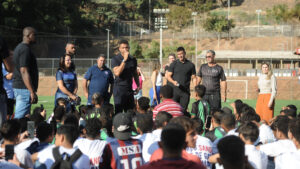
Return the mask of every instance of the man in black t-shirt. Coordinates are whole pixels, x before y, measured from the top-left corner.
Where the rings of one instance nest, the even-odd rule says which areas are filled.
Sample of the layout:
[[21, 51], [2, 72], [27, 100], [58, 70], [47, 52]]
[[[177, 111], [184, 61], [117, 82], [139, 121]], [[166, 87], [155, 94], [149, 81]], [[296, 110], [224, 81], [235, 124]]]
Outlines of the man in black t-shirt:
[[16, 100], [15, 114], [15, 118], [19, 119], [30, 113], [31, 105], [37, 103], [38, 99], [36, 94], [38, 86], [38, 79], [39, 81], [37, 62], [36, 58], [32, 52], [30, 48], [31, 44], [35, 43], [35, 34], [36, 32], [34, 28], [30, 27], [23, 28], [23, 41], [17, 45], [14, 51], [14, 55], [13, 60], [14, 60], [15, 68], [13, 74], [13, 87]]
[[[0, 35], [0, 63], [1, 67], [3, 62], [5, 66], [5, 67], [8, 72], [12, 72], [13, 70], [13, 64], [11, 58], [10, 56], [9, 58], [9, 51], [6, 43], [2, 37]], [[0, 126], [2, 126], [2, 123], [5, 121], [7, 112], [7, 101], [6, 92], [3, 86], [3, 75], [1, 70], [0, 73]]]
[[114, 75], [115, 75], [114, 88], [113, 92], [115, 108], [115, 113], [118, 113], [132, 109], [135, 107], [134, 100], [134, 94], [132, 88], [132, 79], [134, 78], [138, 88], [137, 87], [137, 92], [138, 92], [140, 84], [139, 85], [139, 80], [137, 72], [137, 60], [129, 54], [129, 44], [127, 40], [121, 40], [119, 43], [119, 49], [120, 53], [112, 58], [111, 65]]
[[182, 106], [185, 112], [187, 108], [189, 103], [190, 97], [190, 82], [192, 78], [194, 84], [195, 86], [197, 82], [196, 78], [196, 74], [195, 65], [191, 62], [185, 58], [186, 53], [184, 48], [180, 46], [177, 50], [177, 54], [178, 60], [174, 61], [170, 66], [166, 77], [168, 81], [168, 84], [172, 86], [174, 90], [172, 91], [174, 92], [173, 96], [173, 100], [177, 102]]
[[212, 50], [208, 50], [206, 54], [206, 58], [207, 64], [202, 64], [197, 75], [198, 77], [198, 83], [202, 83], [206, 88], [206, 92], [203, 98], [205, 100], [209, 103], [211, 107], [211, 111], [215, 111], [221, 108], [221, 96], [220, 92], [221, 90], [221, 86], [223, 87], [224, 91], [223, 98], [224, 96], [224, 102], [226, 102], [226, 92], [227, 88], [226, 77], [223, 68], [215, 62], [214, 57], [215, 59], [215, 52]]

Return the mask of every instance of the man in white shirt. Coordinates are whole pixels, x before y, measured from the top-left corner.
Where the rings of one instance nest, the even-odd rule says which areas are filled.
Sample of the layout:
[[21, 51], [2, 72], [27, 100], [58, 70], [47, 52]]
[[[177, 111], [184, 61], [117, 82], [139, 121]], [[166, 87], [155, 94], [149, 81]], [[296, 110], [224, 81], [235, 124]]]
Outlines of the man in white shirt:
[[146, 163], [150, 161], [151, 154], [155, 153], [153, 152], [159, 148], [158, 142], [156, 141], [155, 140], [155, 136], [151, 133], [153, 126], [153, 122], [152, 115], [150, 114], [137, 114], [137, 133], [138, 131], [139, 135], [133, 138], [141, 140], [143, 144], [142, 151], [143, 158], [145, 162]]
[[196, 146], [195, 148], [187, 147], [186, 150], [189, 153], [195, 155], [197, 155], [200, 159], [203, 165], [207, 167], [207, 168], [211, 168], [211, 165], [208, 160], [209, 158], [212, 154], [212, 142], [207, 138], [202, 136], [203, 130], [203, 122], [199, 119], [195, 118], [197, 119], [193, 119], [194, 125], [197, 135]]
[[165, 111], [161, 111], [160, 113], [159, 111], [155, 118], [155, 121], [154, 121], [156, 129], [152, 131], [153, 136], [154, 134], [155, 140], [156, 141], [160, 141], [161, 139], [161, 134], [163, 127], [165, 127], [172, 118], [172, 115], [169, 113]]
[[81, 138], [76, 140], [74, 144], [74, 147], [79, 148], [82, 152], [84, 154], [88, 156], [90, 160], [90, 167], [94, 169], [98, 169], [99, 167], [99, 165], [102, 159], [101, 159], [103, 152], [104, 149], [107, 143], [106, 141], [103, 141], [99, 139], [100, 137], [100, 131], [102, 127], [100, 120], [97, 118], [91, 118], [93, 119], [89, 119], [86, 121], [85, 132], [86, 138]]
[[296, 148], [293, 142], [289, 139], [288, 138], [288, 125], [290, 121], [290, 119], [286, 116], [279, 115], [281, 116], [277, 116], [273, 123], [272, 122], [271, 128], [273, 131], [275, 136], [278, 141], [271, 143], [266, 144], [258, 146], [257, 147], [258, 150], [260, 150], [265, 153], [269, 156], [274, 157], [276, 157], [284, 153], [289, 152], [295, 152], [296, 150]]
[[256, 149], [254, 145], [253, 145], [258, 138], [259, 134], [259, 130], [257, 126], [252, 122], [246, 122], [240, 126], [238, 130], [239, 134], [239, 136], [243, 141], [245, 144], [245, 154], [248, 158], [249, 163], [251, 164], [253, 168], [258, 169], [265, 169], [267, 168], [268, 160], [267, 155], [264, 153]]
[[292, 121], [289, 125], [289, 134], [288, 132], [289, 139], [291, 139], [295, 145], [297, 149], [297, 151], [293, 152], [285, 153], [279, 156], [275, 159], [275, 169], [287, 169], [285, 168], [292, 169], [298, 169], [300, 166], [300, 120], [299, 119]]
[[[58, 151], [61, 156], [63, 156], [63, 158], [70, 157], [77, 151], [77, 148], [73, 148], [73, 144], [78, 137], [79, 136], [79, 132], [77, 128], [71, 125], [62, 125], [57, 131], [55, 138], [55, 145], [59, 147]], [[50, 146], [42, 151], [38, 153], [38, 159], [36, 163], [34, 168], [45, 168], [50, 169], [53, 164], [54, 164], [55, 160], [53, 153], [53, 149], [55, 148], [54, 144], [53, 146]], [[87, 156], [83, 154], [71, 165], [75, 169], [90, 169], [90, 164], [88, 156]]]

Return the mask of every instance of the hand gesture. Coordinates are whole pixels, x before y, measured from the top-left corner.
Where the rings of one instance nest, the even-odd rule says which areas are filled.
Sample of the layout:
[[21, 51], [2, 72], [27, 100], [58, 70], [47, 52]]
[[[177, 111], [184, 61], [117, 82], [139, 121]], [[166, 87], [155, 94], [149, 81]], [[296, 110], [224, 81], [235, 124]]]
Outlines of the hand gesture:
[[129, 56], [129, 52], [127, 51], [125, 51], [123, 57], [124, 61], [128, 61], [127, 60]]
[[77, 96], [73, 94], [70, 96], [69, 96], [71, 99], [75, 101], [77, 98]]

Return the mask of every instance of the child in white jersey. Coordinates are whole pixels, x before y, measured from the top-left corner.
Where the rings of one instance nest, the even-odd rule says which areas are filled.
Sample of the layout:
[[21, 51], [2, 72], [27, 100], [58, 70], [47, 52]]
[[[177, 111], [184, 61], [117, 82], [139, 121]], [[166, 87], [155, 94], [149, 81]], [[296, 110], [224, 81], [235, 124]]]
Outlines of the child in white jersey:
[[285, 116], [279, 115], [281, 116], [277, 116], [273, 123], [272, 122], [271, 128], [273, 131], [275, 138], [276, 136], [277, 141], [270, 143], [258, 146], [257, 147], [258, 150], [260, 150], [265, 153], [269, 156], [274, 157], [276, 157], [284, 153], [288, 152], [292, 152], [296, 151], [296, 148], [293, 142], [289, 139], [288, 138], [288, 126], [290, 119], [286, 116]]
[[198, 156], [203, 164], [204, 165], [208, 168], [211, 168], [211, 165], [208, 160], [209, 158], [212, 154], [212, 142], [207, 138], [202, 136], [203, 131], [204, 132], [203, 128], [204, 124], [202, 121], [202, 120], [195, 118], [197, 119], [193, 119], [195, 129], [197, 134], [196, 146], [195, 148], [187, 147], [186, 150], [189, 153]]
[[107, 142], [105, 141], [100, 140], [100, 131], [102, 127], [100, 120], [97, 118], [91, 118], [86, 121], [86, 125], [84, 130], [86, 137], [87, 138], [81, 138], [76, 140], [73, 146], [79, 148], [82, 152], [84, 154], [88, 156], [90, 160], [90, 167], [94, 169], [98, 169], [100, 164], [103, 151], [105, 146], [106, 146]]
[[155, 153], [153, 152], [159, 148], [158, 141], [155, 141], [155, 136], [152, 132], [153, 127], [153, 123], [152, 114], [138, 114], [136, 115], [137, 123], [137, 131], [139, 134], [140, 135], [133, 137], [136, 139], [138, 139], [142, 141], [143, 145], [142, 150], [143, 158], [146, 163], [150, 161], [151, 154]]
[[258, 138], [259, 134], [259, 130], [257, 126], [257, 125], [252, 122], [247, 122], [243, 124], [238, 128], [239, 136], [243, 141], [245, 144], [245, 154], [248, 158], [249, 163], [256, 169], [266, 169], [267, 167], [268, 159], [266, 154], [256, 149], [254, 145], [255, 142]]
[[[73, 154], [80, 150], [76, 149], [78, 148], [73, 148], [73, 144], [78, 137], [79, 136], [79, 132], [78, 128], [77, 128], [72, 125], [67, 124], [60, 126], [57, 130], [57, 132], [55, 138], [55, 145], [58, 146], [58, 152], [64, 159], [67, 156], [71, 158]], [[49, 147], [45, 149], [38, 153], [38, 159], [35, 164], [34, 168], [36, 169], [41, 168], [45, 168], [50, 169], [55, 162], [55, 158], [57, 157], [54, 152], [55, 146], [49, 146]], [[73, 163], [72, 164], [73, 169], [90, 169], [90, 166], [89, 159], [86, 155], [82, 154], [81, 154], [79, 158]]]
[[286, 169], [284, 168], [293, 169], [298, 169], [300, 165], [300, 120], [298, 119], [296, 120], [292, 120], [289, 125], [289, 130], [288, 135], [289, 139], [291, 139], [295, 145], [298, 151], [285, 153], [279, 156], [275, 159], [275, 169]]
[[163, 127], [165, 127], [172, 118], [172, 115], [169, 113], [165, 111], [161, 111], [156, 115], [155, 120], [154, 122], [155, 126], [156, 129], [152, 131], [152, 132], [155, 137], [155, 141], [160, 141], [161, 139], [161, 134]]

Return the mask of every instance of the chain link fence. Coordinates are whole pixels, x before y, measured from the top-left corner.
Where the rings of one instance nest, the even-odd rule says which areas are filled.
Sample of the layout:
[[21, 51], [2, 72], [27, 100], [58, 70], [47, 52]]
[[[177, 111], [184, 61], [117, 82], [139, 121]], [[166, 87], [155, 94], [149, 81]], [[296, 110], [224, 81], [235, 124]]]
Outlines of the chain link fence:
[[[37, 58], [38, 65], [39, 69], [39, 72], [40, 76], [55, 76], [56, 72], [59, 67], [59, 59], [57, 58]], [[76, 72], [78, 76], [83, 76], [90, 67], [96, 64], [97, 64], [97, 59], [85, 58], [74, 58], [73, 61], [76, 67]], [[138, 65], [142, 70], [145, 76], [151, 76], [152, 71], [154, 63], [155, 62], [159, 62], [159, 60], [157, 59], [138, 59]], [[110, 68], [111, 68], [111, 59], [107, 59], [106, 65]], [[167, 63], [165, 58], [163, 63]]]

